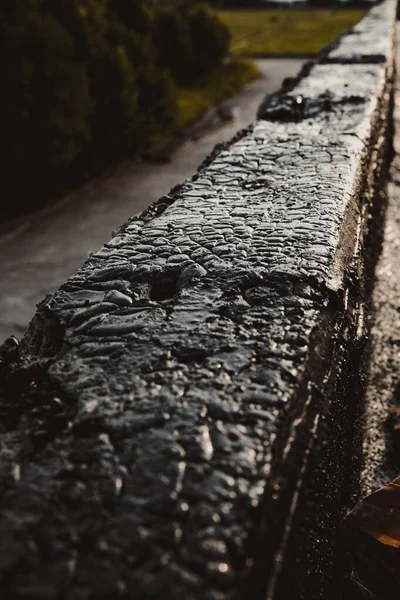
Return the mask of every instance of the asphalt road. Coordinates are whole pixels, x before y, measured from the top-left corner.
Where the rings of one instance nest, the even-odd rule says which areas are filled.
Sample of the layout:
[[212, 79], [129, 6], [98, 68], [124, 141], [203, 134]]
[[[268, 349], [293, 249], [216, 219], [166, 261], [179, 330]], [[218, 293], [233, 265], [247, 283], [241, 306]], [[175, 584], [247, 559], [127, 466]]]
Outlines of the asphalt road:
[[15, 220], [0, 228], [0, 343], [9, 335], [20, 337], [25, 330], [35, 310], [35, 306], [46, 294], [54, 292], [64, 281], [80, 267], [88, 255], [110, 239], [112, 231], [129, 218], [138, 213], [192, 174], [217, 143], [230, 138], [240, 129], [253, 121], [258, 107], [266, 93], [277, 90], [284, 78], [295, 75], [303, 63], [303, 59], [266, 59], [256, 61], [263, 73], [263, 77], [249, 85], [240, 94], [230, 101], [235, 119], [205, 134], [198, 140], [187, 142], [174, 154], [170, 162], [159, 164], [148, 162], [139, 163], [127, 160], [111, 171], [41, 212]]

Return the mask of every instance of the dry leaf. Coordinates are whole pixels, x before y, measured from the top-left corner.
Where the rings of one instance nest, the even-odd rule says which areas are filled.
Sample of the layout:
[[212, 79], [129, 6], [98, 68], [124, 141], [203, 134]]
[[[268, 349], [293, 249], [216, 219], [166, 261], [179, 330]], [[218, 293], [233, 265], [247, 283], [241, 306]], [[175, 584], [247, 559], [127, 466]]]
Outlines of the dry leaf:
[[[368, 598], [367, 592], [371, 594], [371, 598], [377, 597], [386, 600], [400, 600], [400, 475], [387, 485], [360, 501], [347, 517], [345, 521], [345, 529], [351, 552], [352, 565], [358, 581], [365, 588], [364, 597]], [[359, 588], [359, 597], [363, 597]]]
[[376, 492], [365, 498], [359, 503], [356, 506], [347, 517], [346, 522], [352, 526], [360, 529], [370, 535], [383, 544], [397, 548], [400, 548], [400, 476]]

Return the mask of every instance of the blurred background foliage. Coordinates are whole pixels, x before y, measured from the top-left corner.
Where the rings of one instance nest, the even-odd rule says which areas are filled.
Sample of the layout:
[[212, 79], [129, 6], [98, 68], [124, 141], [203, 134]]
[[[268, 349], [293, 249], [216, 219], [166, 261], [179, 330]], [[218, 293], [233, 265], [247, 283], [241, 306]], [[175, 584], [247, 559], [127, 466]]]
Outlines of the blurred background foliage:
[[[259, 75], [258, 68], [246, 56], [313, 56], [326, 44], [361, 18], [367, 7], [349, 8], [366, 0], [353, 0], [344, 7], [335, 0], [312, 0], [299, 9], [288, 6], [261, 8], [261, 0], [179, 0], [0, 0], [0, 71], [2, 75], [0, 101], [0, 139], [2, 191], [0, 206], [0, 222], [26, 211], [35, 209], [73, 188], [123, 157], [148, 155], [148, 149], [198, 118], [209, 109], [240, 90], [245, 84]], [[317, 3], [328, 7], [314, 10]], [[216, 12], [215, 8], [223, 6], [225, 10]]]
[[[93, 172], [128, 154], [141, 152], [185, 122], [180, 113], [180, 90], [195, 88], [201, 78], [208, 77], [220, 69], [229, 50], [230, 37], [227, 27], [208, 6], [194, 2], [161, 3], [149, 0], [0, 0], [0, 67], [2, 75], [2, 92], [0, 96], [0, 136], [3, 188], [11, 190], [9, 198], [3, 197], [0, 210], [3, 220], [23, 209], [41, 206], [50, 193], [79, 181], [83, 172]], [[188, 112], [194, 118], [197, 111]]]

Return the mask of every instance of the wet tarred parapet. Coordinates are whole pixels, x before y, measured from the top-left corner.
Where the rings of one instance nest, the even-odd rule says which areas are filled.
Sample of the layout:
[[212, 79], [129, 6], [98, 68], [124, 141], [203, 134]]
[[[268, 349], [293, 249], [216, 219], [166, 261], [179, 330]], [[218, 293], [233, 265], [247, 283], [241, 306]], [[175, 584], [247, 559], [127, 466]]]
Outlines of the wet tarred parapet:
[[358, 28], [371, 32], [367, 56], [360, 57], [359, 36], [351, 33], [287, 89], [265, 101], [258, 121], [229, 144], [219, 147], [196, 175], [142, 215], [129, 222], [52, 296], [43, 302], [19, 347], [10, 341], [0, 355], [0, 375], [2, 379], [0, 469], [0, 599], [70, 600], [159, 599], [208, 600], [302, 598], [337, 599], [342, 569], [337, 529], [353, 485], [353, 424], [362, 394], [362, 352], [365, 335], [364, 310], [370, 296], [370, 276], [379, 248], [379, 232], [385, 207], [385, 174], [391, 151], [391, 104], [393, 77], [393, 30], [396, 8], [394, 1], [386, 0]]

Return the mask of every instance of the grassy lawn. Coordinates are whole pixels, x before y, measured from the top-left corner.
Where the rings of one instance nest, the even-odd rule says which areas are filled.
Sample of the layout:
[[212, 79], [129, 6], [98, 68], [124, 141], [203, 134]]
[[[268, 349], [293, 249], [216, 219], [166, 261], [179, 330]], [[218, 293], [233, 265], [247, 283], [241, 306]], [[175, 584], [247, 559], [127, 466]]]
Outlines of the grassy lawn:
[[232, 34], [231, 52], [235, 55], [248, 56], [277, 56], [314, 55], [318, 53], [322, 47], [331, 42], [342, 33], [355, 24], [364, 16], [366, 10], [334, 9], [269, 9], [267, 10], [241, 11], [220, 11], [220, 16], [229, 28]]
[[208, 77], [201, 81], [195, 86], [187, 88], [180, 88], [178, 95], [178, 105], [179, 109], [178, 124], [177, 126], [179, 130], [186, 125], [190, 124], [204, 114], [209, 109], [239, 92], [245, 85], [259, 76], [259, 72], [256, 66], [250, 61], [240, 58], [234, 58], [228, 60], [212, 72]]

